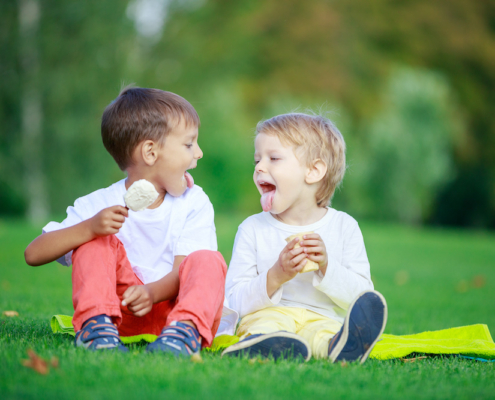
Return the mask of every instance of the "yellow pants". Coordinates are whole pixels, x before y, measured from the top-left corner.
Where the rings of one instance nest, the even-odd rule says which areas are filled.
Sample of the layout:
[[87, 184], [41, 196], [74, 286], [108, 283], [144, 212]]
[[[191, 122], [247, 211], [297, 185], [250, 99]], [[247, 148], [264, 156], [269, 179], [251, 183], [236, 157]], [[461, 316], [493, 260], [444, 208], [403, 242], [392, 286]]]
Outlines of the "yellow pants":
[[297, 334], [304, 338], [310, 345], [313, 357], [318, 358], [328, 358], [328, 346], [331, 339], [341, 328], [342, 324], [327, 317], [303, 308], [291, 307], [269, 307], [245, 316], [241, 321], [236, 334], [242, 339], [253, 334], [265, 334], [280, 331], [285, 331]]

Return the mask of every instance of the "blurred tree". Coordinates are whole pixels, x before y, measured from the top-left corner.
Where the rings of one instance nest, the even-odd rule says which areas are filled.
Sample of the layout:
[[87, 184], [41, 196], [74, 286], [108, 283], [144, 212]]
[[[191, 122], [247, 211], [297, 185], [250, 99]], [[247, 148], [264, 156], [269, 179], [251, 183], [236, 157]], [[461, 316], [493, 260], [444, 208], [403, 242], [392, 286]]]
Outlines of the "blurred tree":
[[[35, 43], [24, 38], [25, 34], [14, 34], [26, 30], [20, 22], [31, 19], [22, 16], [14, 6], [17, 2], [1, 2], [0, 7], [1, 22], [0, 59], [0, 111], [0, 123], [3, 128], [0, 145], [1, 162], [0, 171], [6, 187], [18, 188], [7, 197], [14, 198], [19, 191], [24, 199], [43, 199], [43, 187], [47, 192], [52, 211], [59, 214], [78, 197], [120, 179], [123, 175], [102, 146], [100, 135], [100, 120], [103, 109], [118, 93], [123, 82], [130, 81], [127, 77], [134, 75], [134, 65], [129, 61], [136, 50], [136, 39], [132, 24], [125, 16], [125, 5], [117, 1], [100, 2], [93, 0], [82, 2], [72, 1], [38, 0], [40, 20]], [[35, 133], [35, 139], [21, 140], [20, 131]], [[29, 181], [31, 190], [20, 189], [24, 175]], [[20, 211], [18, 207], [5, 212], [14, 213]], [[29, 216], [33, 216], [33, 208], [28, 207]], [[33, 81], [37, 86], [33, 96]], [[29, 11], [30, 0], [25, 0]], [[32, 61], [37, 58], [39, 66]], [[47, 178], [43, 185], [44, 174]]]
[[436, 193], [453, 177], [453, 152], [454, 144], [459, 141], [463, 126], [456, 111], [456, 106], [452, 101], [451, 91], [446, 81], [439, 75], [431, 72], [401, 67], [392, 74], [382, 96], [382, 109], [369, 121], [363, 121], [363, 137], [358, 150], [353, 157], [353, 166], [347, 177], [345, 196], [352, 208], [353, 203], [362, 203], [363, 195], [368, 201], [355, 208], [367, 215], [410, 223], [421, 223], [431, 215]]
[[[231, 2], [223, 0], [212, 0], [192, 12], [185, 12], [178, 6], [171, 6], [174, 17], [169, 19], [163, 38], [157, 46], [155, 57], [173, 59], [181, 68], [181, 76], [174, 85], [187, 93], [202, 90], [204, 82], [232, 79], [240, 81], [245, 105], [255, 120], [267, 116], [265, 111], [275, 99], [285, 95], [294, 98], [312, 97], [334, 100], [347, 110], [355, 126], [371, 118], [381, 107], [379, 94], [397, 63], [439, 71], [444, 74], [452, 86], [452, 95], [464, 117], [467, 136], [453, 150], [455, 175], [449, 185], [462, 188], [463, 171], [478, 169], [486, 171], [477, 180], [483, 188], [487, 186], [491, 205], [484, 219], [484, 226], [495, 226], [495, 120], [492, 116], [495, 99], [495, 23], [495, 3], [486, 1], [442, 0], [403, 2], [380, 0], [369, 2], [358, 0], [335, 1], [321, 0], [306, 2], [287, 0], [282, 4], [276, 0]], [[469, 210], [455, 205], [459, 197], [447, 196], [446, 201], [466, 215], [465, 220], [452, 215], [452, 220], [468, 225], [478, 221], [479, 210], [487, 210], [485, 197], [471, 199]], [[432, 187], [434, 199], [441, 189]], [[357, 139], [364, 133], [355, 132]]]
[[[304, 108], [315, 99], [337, 105], [343, 110], [350, 130], [345, 132], [351, 157], [366, 140], [367, 129], [354, 129], [378, 118], [389, 118], [392, 109], [381, 94], [397, 63], [417, 69], [437, 71], [446, 77], [468, 133], [453, 145], [451, 161], [452, 180], [436, 179], [438, 186], [429, 186], [425, 212], [414, 213], [435, 222], [495, 227], [495, 120], [492, 116], [495, 99], [495, 3], [481, 0], [428, 0], [408, 1], [316, 0], [308, 2], [264, 0], [148, 0], [116, 1], [36, 0], [40, 3], [39, 54], [40, 92], [43, 115], [41, 154], [47, 181], [48, 201], [54, 213], [60, 213], [75, 198], [123, 177], [101, 145], [99, 122], [103, 108], [115, 97], [122, 82], [174, 91], [186, 97], [198, 109], [203, 122], [200, 140], [208, 151], [195, 174], [217, 207], [225, 209], [242, 207], [245, 213], [259, 211], [259, 206], [251, 179], [252, 132], [257, 120], [271, 116], [275, 104], [286, 97]], [[20, 44], [18, 2], [11, 0], [0, 2], [0, 175], [8, 194], [2, 198], [17, 199], [19, 182], [23, 171], [20, 134], [22, 128]], [[363, 210], [377, 200], [363, 188]], [[476, 187], [471, 198], [463, 189], [467, 183]], [[402, 115], [400, 121], [415, 121]]]
[[47, 201], [47, 192], [42, 150], [41, 151], [43, 114], [42, 109], [39, 70], [39, 47], [38, 40], [39, 34], [40, 8], [38, 0], [19, 0], [19, 44], [21, 91], [21, 126], [24, 184], [28, 204], [27, 213], [29, 219], [33, 222], [41, 222], [46, 220], [49, 211]]

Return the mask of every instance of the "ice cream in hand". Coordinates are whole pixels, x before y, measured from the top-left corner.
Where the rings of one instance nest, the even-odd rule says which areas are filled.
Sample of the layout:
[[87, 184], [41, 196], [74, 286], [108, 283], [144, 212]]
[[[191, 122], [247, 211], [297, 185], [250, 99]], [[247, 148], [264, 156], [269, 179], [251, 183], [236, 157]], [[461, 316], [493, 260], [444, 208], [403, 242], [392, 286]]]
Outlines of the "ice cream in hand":
[[[308, 259], [307, 262], [304, 267], [300, 272], [300, 273], [304, 273], [318, 270], [319, 268], [318, 264]], [[301, 238], [302, 240], [303, 235], [315, 233], [311, 231], [308, 232], [303, 232], [296, 234], [290, 236], [285, 239], [287, 243], [288, 243], [297, 237]], [[301, 244], [297, 243], [294, 247], [295, 248], [299, 248]]]
[[133, 183], [129, 188], [124, 196], [124, 200], [126, 205], [130, 210], [135, 211], [141, 211], [153, 204], [158, 197], [159, 194], [156, 190], [153, 184], [143, 178]]

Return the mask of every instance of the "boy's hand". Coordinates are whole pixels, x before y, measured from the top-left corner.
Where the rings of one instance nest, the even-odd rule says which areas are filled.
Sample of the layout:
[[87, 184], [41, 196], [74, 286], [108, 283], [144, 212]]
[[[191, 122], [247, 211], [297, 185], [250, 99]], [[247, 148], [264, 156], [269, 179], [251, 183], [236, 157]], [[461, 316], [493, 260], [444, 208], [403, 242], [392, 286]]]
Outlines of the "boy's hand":
[[302, 238], [295, 238], [287, 244], [280, 254], [279, 258], [275, 264], [270, 270], [268, 279], [273, 281], [273, 282], [277, 287], [277, 289], [284, 283], [294, 278], [304, 267], [307, 261], [308, 256], [304, 251], [304, 247], [294, 248], [294, 247]]
[[128, 208], [118, 205], [116, 206], [109, 207], [102, 210], [90, 219], [90, 228], [92, 232], [94, 237], [100, 237], [118, 233], [124, 222], [126, 217], [128, 217]]
[[138, 285], [129, 287], [123, 294], [122, 306], [127, 306], [130, 311], [136, 316], [141, 317], [145, 315], [150, 312], [154, 303], [153, 299], [152, 292], [147, 285]]
[[319, 265], [319, 269], [324, 276], [328, 265], [328, 259], [325, 245], [319, 234], [313, 233], [304, 235], [303, 240], [300, 245], [304, 250], [308, 257], [308, 259], [315, 262]]

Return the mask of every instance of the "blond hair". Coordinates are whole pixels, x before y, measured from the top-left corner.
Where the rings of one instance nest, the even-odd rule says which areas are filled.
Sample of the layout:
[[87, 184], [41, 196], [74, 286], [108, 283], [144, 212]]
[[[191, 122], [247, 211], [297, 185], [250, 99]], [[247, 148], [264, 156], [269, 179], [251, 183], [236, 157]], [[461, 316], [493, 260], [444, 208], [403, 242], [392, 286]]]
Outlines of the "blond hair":
[[276, 135], [284, 145], [292, 145], [303, 151], [301, 162], [305, 162], [307, 166], [311, 166], [317, 159], [321, 159], [327, 166], [327, 171], [316, 193], [316, 203], [320, 208], [329, 205], [336, 189], [343, 179], [346, 168], [345, 154], [346, 146], [342, 135], [335, 125], [328, 119], [319, 115], [310, 115], [302, 113], [290, 113], [276, 116], [265, 121], [259, 122], [256, 128], [256, 135], [262, 133], [270, 135]]
[[137, 145], [144, 140], [151, 140], [163, 143], [166, 136], [184, 120], [186, 126], [200, 126], [199, 117], [195, 109], [187, 100], [176, 94], [156, 89], [133, 87], [127, 87], [122, 90], [118, 97], [107, 106], [102, 116], [101, 131], [102, 139], [105, 147], [118, 164], [121, 170], [126, 170], [128, 166], [132, 164], [132, 154]]

